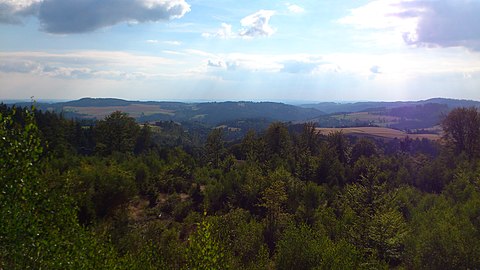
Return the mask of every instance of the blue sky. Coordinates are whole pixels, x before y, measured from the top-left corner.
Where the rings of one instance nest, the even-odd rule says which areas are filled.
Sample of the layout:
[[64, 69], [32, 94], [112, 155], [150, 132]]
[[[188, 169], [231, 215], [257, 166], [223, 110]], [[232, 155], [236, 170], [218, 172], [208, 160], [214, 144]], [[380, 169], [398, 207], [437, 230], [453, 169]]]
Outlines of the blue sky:
[[258, 100], [344, 101], [365, 100], [415, 100], [436, 97], [448, 97], [480, 100], [480, 0], [402, 0], [312, 1], [148, 0], [0, 0], [0, 99], [75, 99], [83, 97], [114, 97], [138, 100]]

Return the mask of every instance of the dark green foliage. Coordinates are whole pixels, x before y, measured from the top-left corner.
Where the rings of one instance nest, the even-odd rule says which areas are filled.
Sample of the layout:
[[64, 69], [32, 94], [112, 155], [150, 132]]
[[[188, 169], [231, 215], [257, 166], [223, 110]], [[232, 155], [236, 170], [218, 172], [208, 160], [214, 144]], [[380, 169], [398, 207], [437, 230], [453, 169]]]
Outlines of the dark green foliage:
[[457, 108], [451, 111], [442, 121], [442, 127], [445, 133], [444, 134], [445, 139], [451, 144], [457, 154], [463, 152], [465, 152], [470, 159], [479, 157], [480, 153], [480, 113], [476, 108], [472, 107], [470, 108]]
[[374, 142], [371, 140], [364, 138], [360, 138], [355, 144], [352, 149], [351, 160], [352, 163], [355, 163], [359, 158], [363, 156], [365, 157], [369, 157], [377, 155], [377, 148]]
[[351, 155], [351, 149], [350, 144], [348, 140], [344, 134], [340, 131], [336, 132], [334, 132], [329, 134], [327, 139], [328, 139], [329, 146], [334, 150], [340, 162], [344, 164], [350, 161]]
[[224, 145], [223, 134], [223, 130], [219, 128], [216, 128], [208, 135], [205, 147], [206, 147], [206, 160], [209, 165], [216, 169], [220, 167], [221, 162], [225, 156], [226, 152]]
[[133, 118], [130, 117], [125, 113], [117, 111], [107, 116], [104, 120], [99, 121], [95, 128], [95, 136], [97, 144], [96, 147], [96, 151], [102, 154], [108, 155], [114, 152], [129, 153], [133, 152], [137, 141], [137, 137], [140, 131], [140, 128]]

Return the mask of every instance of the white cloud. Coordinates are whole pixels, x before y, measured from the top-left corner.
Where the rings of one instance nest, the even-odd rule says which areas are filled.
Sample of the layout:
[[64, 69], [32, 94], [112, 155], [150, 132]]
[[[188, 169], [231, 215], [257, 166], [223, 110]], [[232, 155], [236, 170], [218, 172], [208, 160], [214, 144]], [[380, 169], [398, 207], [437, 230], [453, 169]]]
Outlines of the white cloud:
[[206, 38], [215, 38], [226, 39], [233, 38], [236, 36], [232, 31], [232, 25], [226, 23], [222, 23], [220, 28], [215, 32], [214, 33], [210, 33], [206, 32], [207, 33], [202, 33], [202, 36]]
[[144, 41], [151, 44], [157, 44], [162, 43], [168, 45], [179, 46], [183, 44], [182, 42], [178, 41], [164, 41], [158, 40], [151, 39]]
[[121, 23], [135, 23], [165, 21], [180, 18], [190, 11], [190, 5], [183, 0], [104, 0], [100, 1], [88, 0], [20, 0], [16, 1], [12, 0], [0, 0], [0, 22], [7, 23], [20, 23], [23, 17], [29, 15], [33, 15], [37, 16], [40, 22], [42, 30], [51, 33], [58, 33], [62, 34], [87, 32], [94, 31], [101, 28], [115, 25]]
[[[177, 95], [187, 98], [201, 98], [202, 93], [198, 89], [208, 92], [208, 98], [236, 98], [249, 99], [260, 98], [271, 99], [275, 98], [292, 99], [326, 98], [331, 99], [399, 99], [418, 98], [451, 93], [451, 89], [462, 89], [457, 96], [478, 97], [478, 86], [480, 82], [480, 54], [470, 52], [461, 48], [420, 48], [396, 53], [381, 53], [293, 54], [214, 53], [191, 49], [182, 49], [175, 52], [171, 59], [159, 57], [112, 51], [76, 51], [65, 53], [31, 52], [0, 52], [0, 84], [9, 96], [15, 96], [15, 88], [32, 89], [31, 95], [41, 96], [35, 87], [45, 88], [44, 82], [48, 80], [50, 88], [65, 89], [66, 85], [80, 89], [78, 85], [88, 85], [97, 91], [92, 94], [108, 96], [115, 93], [115, 87], [130, 90], [124, 94], [132, 94], [131, 89], [142, 89], [141, 94], [151, 93], [153, 97], [162, 97], [157, 85], [161, 85], [165, 95], [173, 96]], [[112, 92], [108, 92], [100, 86], [105, 84], [112, 85]], [[13, 83], [12, 77], [19, 82]], [[264, 89], [276, 89], [268, 91]]]
[[289, 11], [293, 13], [299, 14], [305, 12], [305, 9], [297, 5], [288, 3], [286, 4]]
[[36, 8], [39, 3], [44, 0], [0, 0], [0, 23], [17, 24], [21, 23], [24, 16], [32, 15], [36, 12]]
[[170, 45], [179, 46], [183, 44], [181, 41], [163, 41], [164, 44]]
[[[156, 76], [162, 72], [168, 72], [168, 66], [176, 63], [174, 61], [159, 57], [138, 55], [122, 52], [86, 51], [80, 51], [68, 53], [58, 54], [42, 52], [0, 52], [0, 57], [2, 61], [0, 64], [0, 73], [15, 73], [66, 79], [86, 79], [99, 78], [120, 80], [129, 79], [139, 79], [149, 77]], [[158, 67], [166, 67], [164, 70]]]
[[403, 12], [408, 11], [401, 7], [402, 0], [374, 0], [363, 6], [350, 10], [350, 15], [349, 15], [338, 20], [341, 24], [349, 24], [357, 28], [372, 29], [389, 29], [412, 30], [416, 27], [417, 19], [413, 20], [405, 20], [393, 15]]
[[240, 22], [243, 27], [243, 29], [239, 31], [239, 35], [246, 38], [263, 37], [272, 35], [275, 31], [269, 24], [270, 18], [276, 13], [271, 10], [260, 10], [255, 13], [243, 18]]
[[260, 10], [256, 12], [243, 18], [240, 23], [242, 27], [238, 32], [233, 32], [231, 24], [222, 23], [220, 28], [213, 32], [205, 32], [201, 35], [206, 38], [218, 38], [222, 39], [243, 38], [248, 39], [260, 37], [267, 37], [272, 35], [275, 31], [269, 24], [270, 18], [276, 13], [271, 10]]
[[393, 33], [396, 35], [386, 34], [378, 37], [382, 38], [388, 37], [401, 39], [406, 44], [421, 47], [456, 47], [460, 46], [473, 50], [480, 50], [480, 15], [480, 1], [464, 0], [448, 0], [436, 1], [414, 0], [374, 0], [365, 5], [355, 9], [350, 10], [350, 15], [340, 19], [338, 22], [351, 25], [359, 29], [371, 29]]

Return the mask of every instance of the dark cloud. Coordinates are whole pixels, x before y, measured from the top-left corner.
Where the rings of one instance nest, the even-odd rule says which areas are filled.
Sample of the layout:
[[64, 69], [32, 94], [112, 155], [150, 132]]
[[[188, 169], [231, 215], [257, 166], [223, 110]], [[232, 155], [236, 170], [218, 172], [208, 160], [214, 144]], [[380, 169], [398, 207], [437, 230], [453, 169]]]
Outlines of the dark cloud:
[[47, 0], [36, 2], [31, 0], [30, 5], [15, 5], [7, 0], [0, 0], [0, 22], [9, 23], [16, 23], [21, 22], [21, 17], [28, 15], [34, 15], [38, 16], [42, 30], [51, 33], [58, 33], [63, 34], [88, 32], [120, 23], [125, 22], [152, 22], [169, 20], [182, 17], [186, 13], [190, 11], [190, 6], [183, 0]]
[[400, 4], [405, 11], [395, 15], [402, 18], [409, 17], [416, 17], [419, 19], [417, 28], [415, 33], [405, 33], [403, 37], [407, 44], [420, 46], [447, 47], [462, 46], [474, 50], [480, 50], [480, 1], [476, 0], [438, 0], [436, 1], [405, 1]]

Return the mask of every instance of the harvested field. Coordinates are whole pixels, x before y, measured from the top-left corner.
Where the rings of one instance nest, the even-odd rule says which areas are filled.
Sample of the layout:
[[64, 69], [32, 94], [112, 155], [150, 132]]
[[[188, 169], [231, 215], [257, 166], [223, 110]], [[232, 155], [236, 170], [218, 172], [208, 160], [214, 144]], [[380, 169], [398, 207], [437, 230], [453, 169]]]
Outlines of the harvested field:
[[402, 131], [389, 128], [379, 127], [354, 127], [350, 128], [317, 128], [317, 130], [320, 134], [327, 135], [333, 132], [342, 131], [345, 135], [363, 137], [370, 137], [386, 139], [395, 139], [393, 138], [402, 139], [408, 137], [412, 139], [421, 139], [425, 138], [431, 140], [438, 140], [442, 137], [437, 134], [409, 134]]

